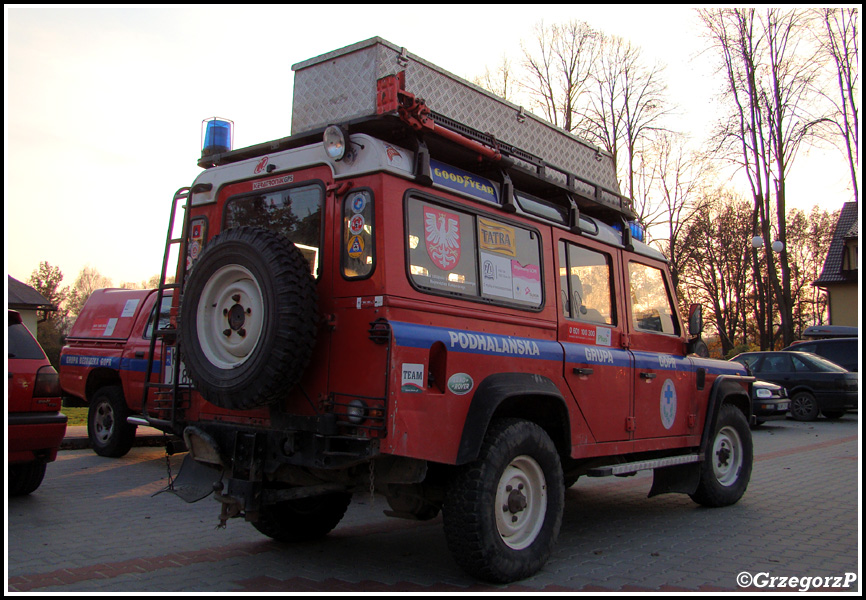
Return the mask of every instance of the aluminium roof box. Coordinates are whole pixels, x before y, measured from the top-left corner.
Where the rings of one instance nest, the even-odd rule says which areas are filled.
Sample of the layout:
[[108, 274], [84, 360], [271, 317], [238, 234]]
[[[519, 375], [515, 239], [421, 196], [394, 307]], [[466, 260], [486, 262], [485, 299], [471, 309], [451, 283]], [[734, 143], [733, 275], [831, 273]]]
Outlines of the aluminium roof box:
[[404, 71], [406, 91], [425, 100], [430, 110], [481, 132], [488, 132], [501, 141], [539, 157], [545, 161], [614, 192], [620, 193], [612, 157], [597, 147], [547, 122], [517, 106], [402, 49], [378, 36], [293, 65], [294, 83], [292, 114], [292, 135], [323, 128], [329, 125], [377, 115], [377, 80]]

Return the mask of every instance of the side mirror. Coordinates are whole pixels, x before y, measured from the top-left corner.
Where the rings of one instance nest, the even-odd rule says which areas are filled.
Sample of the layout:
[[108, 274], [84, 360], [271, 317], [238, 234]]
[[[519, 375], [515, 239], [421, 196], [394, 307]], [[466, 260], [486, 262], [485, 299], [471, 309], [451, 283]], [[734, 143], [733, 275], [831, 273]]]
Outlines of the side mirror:
[[689, 310], [689, 320], [688, 318], [689, 334], [692, 336], [699, 336], [703, 329], [702, 308], [702, 304], [691, 304]]

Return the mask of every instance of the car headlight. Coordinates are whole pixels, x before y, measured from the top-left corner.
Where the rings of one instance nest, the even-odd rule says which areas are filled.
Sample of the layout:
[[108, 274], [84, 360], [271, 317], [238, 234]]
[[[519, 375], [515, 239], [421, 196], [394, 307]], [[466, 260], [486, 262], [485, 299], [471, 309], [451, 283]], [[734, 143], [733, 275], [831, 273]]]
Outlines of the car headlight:
[[755, 394], [757, 398], [769, 398], [773, 396], [772, 390], [763, 388], [759, 388], [755, 390]]
[[346, 413], [348, 421], [353, 424], [360, 424], [365, 420], [367, 412], [367, 406], [361, 399], [355, 399], [348, 404]]

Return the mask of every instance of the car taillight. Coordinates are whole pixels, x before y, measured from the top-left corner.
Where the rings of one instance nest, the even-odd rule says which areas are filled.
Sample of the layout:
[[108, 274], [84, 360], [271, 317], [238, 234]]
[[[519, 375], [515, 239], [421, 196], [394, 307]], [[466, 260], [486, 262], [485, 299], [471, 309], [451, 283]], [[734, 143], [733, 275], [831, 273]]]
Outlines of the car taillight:
[[55, 369], [51, 366], [44, 366], [39, 369], [36, 376], [33, 392], [33, 397], [57, 397], [61, 396], [61, 389], [59, 381], [59, 377]]

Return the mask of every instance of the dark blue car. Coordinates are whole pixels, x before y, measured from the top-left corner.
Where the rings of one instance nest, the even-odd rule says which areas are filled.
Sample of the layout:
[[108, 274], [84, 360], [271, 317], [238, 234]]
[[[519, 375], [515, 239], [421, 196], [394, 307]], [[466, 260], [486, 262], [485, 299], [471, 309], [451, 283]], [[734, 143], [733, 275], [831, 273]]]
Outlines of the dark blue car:
[[852, 373], [840, 366], [814, 354], [795, 351], [744, 352], [731, 359], [744, 365], [759, 379], [775, 383], [786, 388], [790, 399], [790, 411], [793, 418], [802, 421], [815, 420], [820, 414], [829, 419], [835, 419], [841, 417], [847, 409], [858, 407], [858, 373]]

